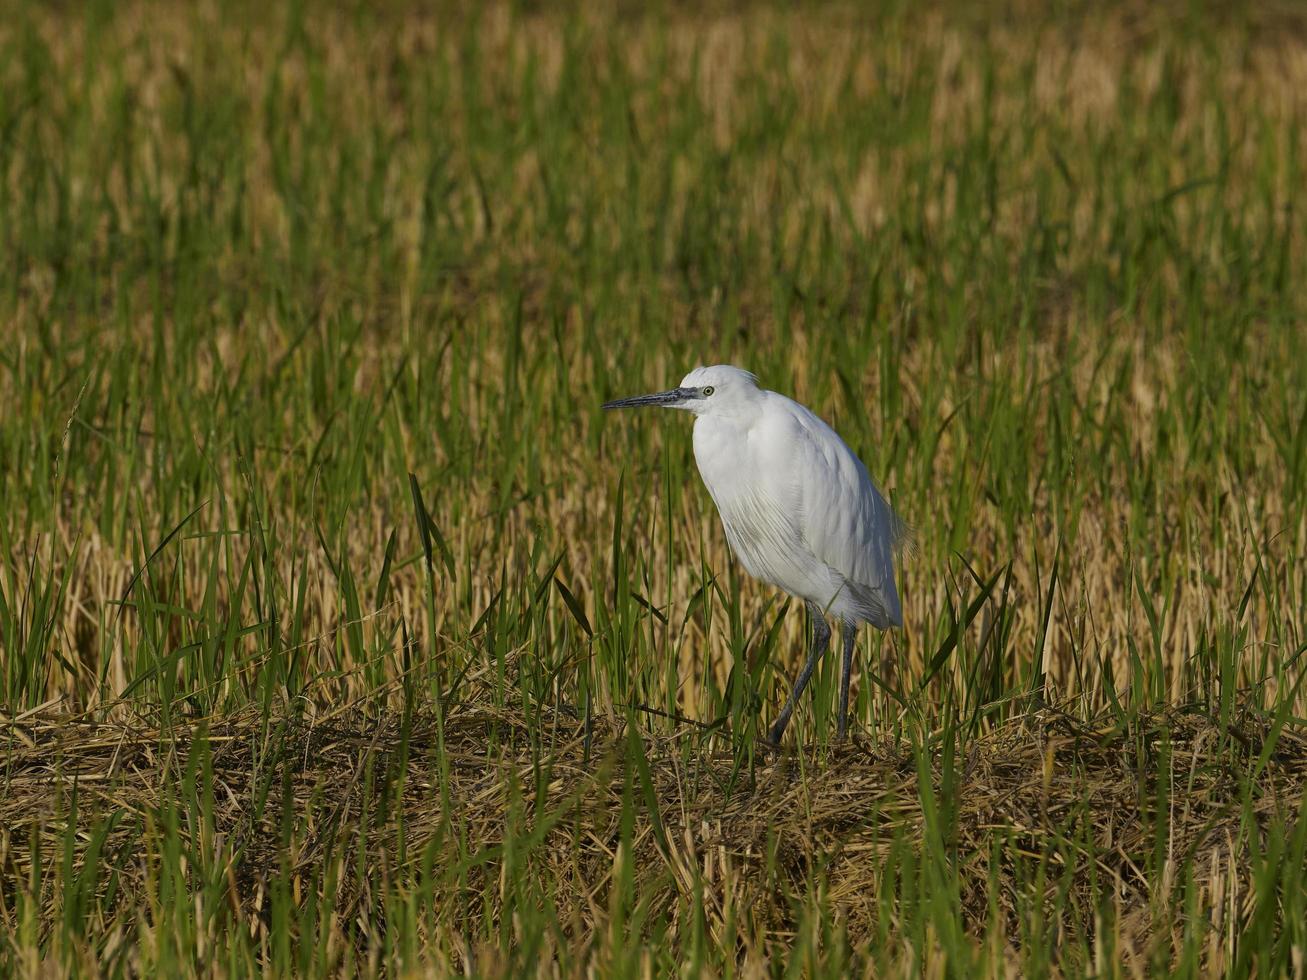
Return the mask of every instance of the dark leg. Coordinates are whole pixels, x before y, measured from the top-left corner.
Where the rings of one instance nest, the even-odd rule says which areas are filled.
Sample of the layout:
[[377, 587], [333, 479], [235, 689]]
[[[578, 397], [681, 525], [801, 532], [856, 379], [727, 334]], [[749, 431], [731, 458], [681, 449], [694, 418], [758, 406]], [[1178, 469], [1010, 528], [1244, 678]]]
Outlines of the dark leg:
[[811, 624], [811, 640], [808, 659], [796, 680], [791, 694], [770, 731], [769, 740], [774, 744], [779, 744], [797, 701], [807, 684], [818, 661], [827, 648], [831, 633], [823, 608], [812, 601], [807, 601], [807, 607]]
[[848, 715], [848, 705], [851, 674], [856, 638], [857, 624], [842, 620], [841, 628], [844, 645], [839, 705], [838, 728], [838, 739], [843, 740], [846, 735]]

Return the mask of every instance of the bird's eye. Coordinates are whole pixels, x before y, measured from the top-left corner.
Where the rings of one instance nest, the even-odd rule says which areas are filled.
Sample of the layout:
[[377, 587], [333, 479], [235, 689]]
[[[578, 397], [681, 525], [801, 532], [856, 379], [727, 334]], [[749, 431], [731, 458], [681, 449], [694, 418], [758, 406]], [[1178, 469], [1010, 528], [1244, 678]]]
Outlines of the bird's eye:
[[702, 389], [702, 395], [705, 397], [711, 396], [715, 390], [713, 386], [707, 386]]

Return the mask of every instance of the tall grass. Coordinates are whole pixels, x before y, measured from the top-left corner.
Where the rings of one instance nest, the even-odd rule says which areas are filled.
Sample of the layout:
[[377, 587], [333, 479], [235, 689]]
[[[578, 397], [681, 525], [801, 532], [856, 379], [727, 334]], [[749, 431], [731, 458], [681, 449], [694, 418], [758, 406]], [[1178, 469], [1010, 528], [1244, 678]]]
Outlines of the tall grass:
[[[1300, 971], [1307, 942], [1300, 756], [1307, 596], [1307, 381], [1303, 180], [1307, 26], [1287, 7], [1249, 16], [1195, 9], [1175, 18], [1126, 5], [989, 20], [966, 8], [627, 10], [189, 7], [93, 4], [84, 11], [11, 6], [0, 33], [0, 702], [7, 721], [0, 963], [13, 970], [321, 974], [429, 969], [514, 974], [555, 961], [561, 972], [937, 972]], [[822, 664], [790, 730], [803, 751], [778, 764], [757, 747], [800, 655], [801, 611], [736, 568], [691, 461], [688, 427], [680, 417], [604, 418], [603, 399], [673, 384], [696, 363], [737, 362], [832, 421], [916, 528], [919, 553], [901, 569], [906, 630], [862, 639], [854, 704], [859, 750], [832, 747], [837, 661]], [[974, 802], [978, 763], [1003, 784], [1002, 747], [1038, 712], [1095, 744], [1136, 780], [1129, 827], [1113, 827], [1109, 769], [1049, 744], [1036, 787], [1084, 801], [1030, 825]], [[810, 785], [809, 812], [782, 812], [751, 853], [732, 852], [711, 815]], [[831, 778], [865, 766], [882, 808], [833, 818]], [[113, 725], [130, 753], [78, 760], [102, 747], [72, 717]], [[1231, 836], [1188, 835], [1190, 810]], [[736, 906], [750, 862], [764, 884]]]

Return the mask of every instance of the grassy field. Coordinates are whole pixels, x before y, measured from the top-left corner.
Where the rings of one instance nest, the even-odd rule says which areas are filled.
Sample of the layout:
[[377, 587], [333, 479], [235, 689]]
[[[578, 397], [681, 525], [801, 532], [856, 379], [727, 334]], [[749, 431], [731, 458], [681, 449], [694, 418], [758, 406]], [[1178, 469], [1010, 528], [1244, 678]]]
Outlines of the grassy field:
[[[1307, 956], [1307, 21], [1299, 9], [1032, 3], [989, 18], [978, 5], [585, 7], [164, 5], [3, 5], [0, 38], [0, 975], [1116, 976], [1305, 975]], [[741, 574], [693, 466], [688, 420], [676, 414], [604, 416], [604, 399], [672, 386], [696, 363], [737, 362], [833, 422], [917, 530], [918, 551], [900, 570], [906, 629], [861, 638], [851, 743], [834, 742], [837, 657], [822, 665], [777, 757], [758, 744], [802, 658], [803, 608]]]

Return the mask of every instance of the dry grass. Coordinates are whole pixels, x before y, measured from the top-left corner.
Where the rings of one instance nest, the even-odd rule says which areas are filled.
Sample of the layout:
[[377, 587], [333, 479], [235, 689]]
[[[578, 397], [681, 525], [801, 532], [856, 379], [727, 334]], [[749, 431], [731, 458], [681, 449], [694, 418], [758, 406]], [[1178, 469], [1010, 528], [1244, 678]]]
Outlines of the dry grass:
[[[859, 740], [828, 752], [775, 757], [740, 782], [730, 754], [679, 750], [699, 737], [691, 726], [648, 744], [648, 784], [657, 806], [641, 805], [626, 851], [622, 827], [634, 781], [624, 728], [598, 719], [591, 731], [567, 713], [547, 719], [547, 777], [532, 784], [543, 762], [533, 735], [541, 720], [488, 703], [462, 702], [436, 714], [399, 715], [353, 708], [318, 718], [263, 718], [257, 713], [181, 722], [164, 732], [145, 721], [108, 723], [46, 709], [4, 719], [0, 735], [8, 747], [0, 809], [0, 865], [9, 881], [32, 880], [32, 854], [60, 854], [72, 796], [80, 823], [92, 828], [111, 813], [128, 815], [95, 842], [101, 861], [118, 869], [115, 900], [100, 908], [108, 923], [150, 898], [157, 869], [138, 860], [141, 836], [157, 832], [150, 821], [194, 788], [194, 773], [211, 771], [213, 825], [188, 846], [228, 855], [221, 898], [257, 947], [267, 927], [274, 879], [287, 876], [297, 897], [324, 868], [361, 861], [372, 867], [376, 893], [352, 888], [344, 873], [334, 915], [362, 929], [330, 933], [332, 950], [353, 941], [362, 962], [386, 914], [380, 899], [404, 861], [435, 860], [434, 872], [493, 900], [448, 904], [423, 944], [495, 973], [495, 950], [466, 948], [464, 937], [478, 932], [477, 919], [512, 922], [514, 894], [497, 885], [509, 825], [529, 812], [542, 815], [528, 859], [566, 932], [557, 940], [588, 950], [613, 926], [609, 902], [627, 861], [643, 902], [670, 907], [705, 896], [704, 921], [716, 942], [737, 942], [745, 975], [757, 972], [804, 926], [794, 899], [820, 891], [854, 945], [876, 944], [882, 892], [895, 848], [929, 846], [923, 803], [951, 811], [943, 846], [961, 885], [962, 923], [975, 937], [996, 925], [1013, 938], [1010, 968], [1018, 968], [1022, 915], [1030, 915], [1032, 882], [1023, 875], [1020, 857], [1056, 854], [1069, 834], [1088, 834], [1087, 854], [1046, 886], [1062, 891], [1054, 915], [1093, 914], [1095, 895], [1106, 889], [1116, 910], [1117, 948], [1139, 968], [1180, 948], [1169, 883], [1153, 881], [1138, 867], [1162, 820], [1170, 827], [1167, 875], [1191, 868], [1198, 902], [1215, 915], [1207, 969], [1219, 973], [1230, 955], [1222, 931], [1250, 914], [1249, 848], [1261, 847], [1258, 825], [1300, 812], [1307, 783], [1307, 737], [1284, 731], [1267, 751], [1268, 726], [1246, 716], [1224, 727], [1213, 717], [1178, 710], [1142, 719], [1129, 733], [1108, 721], [1087, 725], [1052, 707], [1020, 714], [973, 745], [942, 794], [937, 772], [923, 776], [911, 749]], [[1268, 755], [1255, 804], [1243, 809], [1236, 772], [1219, 761], [1230, 743], [1238, 756]], [[455, 848], [448, 840], [443, 793], [459, 808], [466, 838]], [[1175, 789], [1167, 813], [1157, 813], [1159, 779]], [[63, 912], [47, 891], [42, 919], [56, 922]], [[209, 758], [189, 758], [197, 732]], [[389, 805], [399, 809], [370, 824], [367, 816]], [[1008, 835], [1005, 849], [994, 850], [995, 828]], [[673, 933], [693, 925], [672, 920]], [[899, 966], [913, 966], [906, 947]]]

